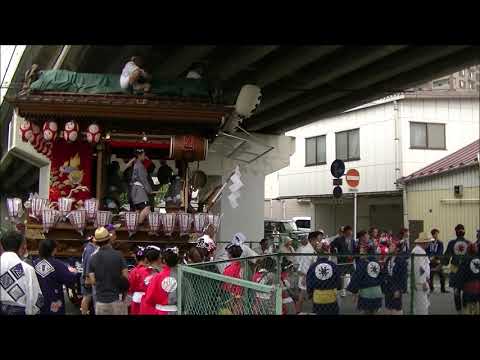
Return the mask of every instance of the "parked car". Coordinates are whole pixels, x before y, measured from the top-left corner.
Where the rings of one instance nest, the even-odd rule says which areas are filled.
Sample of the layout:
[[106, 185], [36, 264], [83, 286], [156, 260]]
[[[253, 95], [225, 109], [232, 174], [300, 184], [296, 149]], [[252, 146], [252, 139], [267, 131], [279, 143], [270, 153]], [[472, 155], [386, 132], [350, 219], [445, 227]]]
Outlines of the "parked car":
[[274, 243], [275, 246], [279, 246], [282, 242], [283, 243], [286, 237], [290, 237], [293, 241], [293, 246], [296, 248], [299, 242], [299, 236], [307, 234], [309, 232], [299, 230], [293, 220], [281, 220], [265, 219], [264, 224], [264, 237]]
[[298, 230], [299, 231], [307, 232], [311, 232], [311, 217], [293, 217], [292, 219], [295, 223]]

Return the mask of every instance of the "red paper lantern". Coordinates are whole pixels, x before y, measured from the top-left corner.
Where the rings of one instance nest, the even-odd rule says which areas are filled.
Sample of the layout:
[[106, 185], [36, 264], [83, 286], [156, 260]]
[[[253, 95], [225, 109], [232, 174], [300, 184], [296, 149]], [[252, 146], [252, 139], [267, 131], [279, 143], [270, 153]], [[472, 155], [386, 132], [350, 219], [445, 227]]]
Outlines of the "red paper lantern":
[[41, 138], [43, 138], [43, 134], [41, 134], [40, 128], [37, 124], [33, 123], [31, 124], [32, 128], [32, 135], [29, 139], [30, 144], [32, 144], [35, 148], [35, 145], [38, 145], [40, 137]]
[[43, 126], [43, 136], [46, 142], [52, 142], [56, 140], [57, 136], [58, 126], [56, 122], [54, 121], [46, 121]]
[[30, 139], [33, 135], [33, 131], [32, 122], [24, 119], [20, 126], [20, 130], [23, 142], [29, 142]]
[[68, 142], [75, 142], [78, 138], [79, 126], [77, 122], [73, 120], [66, 122], [64, 129], [63, 135], [64, 139]]
[[95, 123], [91, 124], [90, 124], [87, 130], [86, 136], [87, 142], [91, 143], [92, 144], [96, 144], [100, 141], [101, 135], [101, 130], [99, 125]]

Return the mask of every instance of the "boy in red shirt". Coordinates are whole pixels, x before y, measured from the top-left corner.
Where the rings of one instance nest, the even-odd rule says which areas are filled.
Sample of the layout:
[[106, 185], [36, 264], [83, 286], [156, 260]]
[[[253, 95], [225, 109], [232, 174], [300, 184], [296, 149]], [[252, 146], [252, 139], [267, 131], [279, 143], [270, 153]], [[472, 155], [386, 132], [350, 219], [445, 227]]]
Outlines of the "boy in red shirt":
[[[221, 287], [226, 297], [226, 303], [229, 304], [228, 308], [233, 314], [237, 315], [241, 314], [242, 310], [242, 302], [243, 288], [237, 285], [234, 285], [230, 283], [223, 283]], [[236, 278], [243, 279], [243, 270], [241, 262], [233, 259], [237, 259], [241, 256], [243, 251], [241, 247], [237, 245], [229, 244], [226, 249], [229, 259], [232, 259], [232, 262], [224, 268], [223, 275]]]
[[141, 314], [148, 315], [175, 315], [177, 312], [177, 297], [176, 293], [177, 285], [177, 266], [179, 258], [178, 255], [178, 248], [174, 247], [175, 248], [167, 248], [164, 252], [162, 258], [163, 267], [161, 272], [153, 276], [149, 284], [145, 295], [142, 300], [141, 307]]
[[150, 271], [146, 264], [145, 251], [145, 247], [138, 247], [138, 248], [135, 254], [136, 264], [135, 268], [129, 273], [129, 289], [128, 293], [131, 297], [132, 301], [130, 307], [130, 315], [138, 315], [140, 311], [141, 298], [142, 298], [146, 291], [147, 287], [145, 283], [145, 278], [150, 275]]

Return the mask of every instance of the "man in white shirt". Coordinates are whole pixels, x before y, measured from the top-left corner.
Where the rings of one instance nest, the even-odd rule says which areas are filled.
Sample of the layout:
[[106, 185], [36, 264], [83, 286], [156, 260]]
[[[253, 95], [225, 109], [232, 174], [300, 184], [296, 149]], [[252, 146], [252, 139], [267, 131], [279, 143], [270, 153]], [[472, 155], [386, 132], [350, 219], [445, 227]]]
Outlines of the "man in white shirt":
[[415, 281], [414, 300], [414, 314], [419, 315], [428, 315], [428, 309], [430, 305], [429, 296], [430, 261], [426, 253], [426, 249], [433, 240], [426, 232], [421, 232], [415, 242], [415, 246], [412, 251], [412, 255], [414, 255], [414, 277], [411, 281]]
[[149, 74], [142, 69], [143, 65], [143, 59], [138, 56], [134, 56], [125, 65], [122, 71], [120, 78], [120, 85], [122, 89], [133, 89], [134, 92], [141, 92], [148, 93], [151, 89], [151, 85], [147, 82], [152, 78]]
[[20, 233], [12, 231], [5, 233], [2, 237], [1, 241], [4, 251], [0, 257], [0, 314], [5, 315], [34, 315], [39, 313], [40, 309], [43, 305], [43, 297], [34, 268], [20, 259], [27, 253], [27, 248], [25, 238]]
[[[297, 314], [301, 312], [303, 305], [306, 293], [306, 275], [311, 265], [315, 262], [317, 257], [314, 255], [310, 256], [302, 255], [298, 257], [299, 268], [298, 266], [299, 279], [298, 286], [300, 290], [298, 302], [297, 300], [296, 305], [296, 310]], [[324, 234], [320, 231], [316, 231], [308, 234], [308, 238], [306, 235], [301, 238], [301, 243], [298, 249], [297, 248], [297, 253], [302, 254], [314, 254], [316, 246], [318, 245], [323, 238]]]

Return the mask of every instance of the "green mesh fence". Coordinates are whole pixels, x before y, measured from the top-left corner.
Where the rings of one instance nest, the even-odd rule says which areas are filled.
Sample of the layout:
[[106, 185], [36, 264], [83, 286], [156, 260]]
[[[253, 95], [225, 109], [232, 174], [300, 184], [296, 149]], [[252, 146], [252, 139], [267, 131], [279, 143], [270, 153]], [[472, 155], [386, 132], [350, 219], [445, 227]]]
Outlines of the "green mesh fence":
[[273, 315], [281, 313], [281, 294], [279, 286], [262, 284], [240, 278], [236, 278], [222, 275], [216, 272], [210, 263], [204, 266], [210, 269], [206, 270], [198, 267], [182, 265], [179, 269], [180, 289], [178, 293], [178, 300], [179, 314], [184, 315]]

